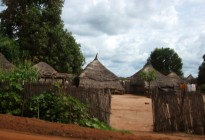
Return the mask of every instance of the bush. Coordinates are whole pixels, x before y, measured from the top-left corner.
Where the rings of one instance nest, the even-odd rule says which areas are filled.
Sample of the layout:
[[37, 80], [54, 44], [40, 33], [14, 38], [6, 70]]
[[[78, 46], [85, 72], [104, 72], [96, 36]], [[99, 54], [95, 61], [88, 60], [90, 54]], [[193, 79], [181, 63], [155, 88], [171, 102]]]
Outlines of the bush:
[[29, 102], [30, 105], [29, 106], [30, 113], [28, 114], [32, 114], [32, 117], [34, 117], [45, 120], [56, 122], [68, 123], [72, 123], [79, 124], [82, 119], [88, 118], [89, 115], [88, 114], [86, 109], [87, 109], [85, 105], [81, 103], [77, 100], [70, 96], [66, 95], [58, 95], [58, 96], [52, 93], [44, 93], [32, 97]]
[[81, 120], [80, 125], [83, 126], [93, 128], [107, 130], [113, 130], [109, 125], [103, 122], [102, 122], [96, 118], [87, 118], [89, 119], [85, 119]]
[[72, 123], [87, 127], [95, 128], [99, 129], [110, 130], [113, 129], [108, 125], [103, 122], [102, 122], [97, 119], [90, 116], [87, 112], [87, 106], [83, 104], [79, 101], [71, 96], [67, 95], [59, 94], [61, 95], [56, 95], [52, 93], [44, 93], [32, 97], [28, 102], [29, 104], [29, 112], [25, 113], [31, 115], [26, 117], [34, 117], [45, 120], [55, 122], [68, 123]]
[[23, 101], [21, 96], [18, 94], [14, 92], [2, 92], [0, 95], [0, 113], [5, 114], [17, 115], [21, 115], [22, 111], [22, 109], [21, 111]]

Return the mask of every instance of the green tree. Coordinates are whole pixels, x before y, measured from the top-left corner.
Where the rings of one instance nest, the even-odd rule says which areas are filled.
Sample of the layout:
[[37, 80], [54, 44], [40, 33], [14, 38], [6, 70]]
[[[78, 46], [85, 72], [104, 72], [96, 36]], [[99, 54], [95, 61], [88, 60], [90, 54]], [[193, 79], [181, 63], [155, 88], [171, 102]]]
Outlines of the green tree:
[[202, 63], [199, 67], [198, 79], [198, 83], [199, 85], [204, 84], [205, 84], [205, 53], [203, 56], [204, 61]]
[[22, 58], [38, 61], [44, 61], [48, 63], [56, 69], [61, 72], [78, 73], [81, 69], [81, 67], [84, 63], [84, 58], [79, 45], [74, 38], [71, 33], [64, 29], [64, 25], [61, 19], [61, 14], [64, 0], [31, 0], [27, 1], [23, 0], [17, 0], [13, 1], [9, 0], [3, 0], [2, 3], [8, 8], [1, 12], [0, 16], [1, 22], [1, 29], [8, 37], [13, 38], [19, 43]]
[[167, 48], [156, 48], [153, 52], [152, 51], [150, 56], [151, 60], [151, 63], [155, 69], [165, 75], [167, 75], [171, 72], [174, 72], [180, 76], [183, 76], [182, 67], [183, 63], [182, 65], [182, 61], [181, 59], [178, 55], [173, 49]]
[[12, 62], [17, 59], [18, 59], [20, 53], [19, 48], [19, 46], [16, 42], [16, 41], [5, 36], [1, 33], [0, 34], [0, 53], [4, 54], [7, 59], [11, 62]]
[[156, 71], [152, 70], [150, 71], [141, 71], [140, 74], [140, 78], [148, 82], [148, 87], [149, 85], [148, 90], [149, 88], [149, 94], [150, 92], [150, 88], [151, 82], [155, 80], [157, 78], [156, 73]]

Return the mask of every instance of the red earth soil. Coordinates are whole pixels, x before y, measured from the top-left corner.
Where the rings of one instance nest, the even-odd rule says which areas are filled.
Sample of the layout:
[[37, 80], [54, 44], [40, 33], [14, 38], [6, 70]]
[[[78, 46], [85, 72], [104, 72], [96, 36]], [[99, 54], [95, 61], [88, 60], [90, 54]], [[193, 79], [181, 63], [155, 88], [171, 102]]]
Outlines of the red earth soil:
[[[80, 139], [105, 140], [111, 139], [114, 140], [171, 140], [170, 138], [164, 137], [160, 137], [149, 135], [138, 135], [130, 134], [119, 132], [107, 131], [95, 129], [81, 127], [76, 125], [68, 124], [54, 123], [36, 119], [30, 118], [19, 117], [7, 115], [0, 115], [0, 139], [3, 140], [9, 140], [13, 139], [17, 140], [26, 139], [32, 140], [41, 139], [47, 140], [51, 138], [51, 136], [53, 136], [52, 140], [67, 139]], [[12, 138], [11, 136], [12, 133]]]

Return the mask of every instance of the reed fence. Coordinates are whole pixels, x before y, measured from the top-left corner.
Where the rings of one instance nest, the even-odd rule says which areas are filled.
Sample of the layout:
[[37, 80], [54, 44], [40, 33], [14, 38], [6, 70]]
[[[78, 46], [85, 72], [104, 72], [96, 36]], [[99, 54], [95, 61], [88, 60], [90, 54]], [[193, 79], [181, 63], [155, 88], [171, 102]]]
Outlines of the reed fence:
[[57, 87], [55, 84], [49, 83], [43, 83], [37, 82], [39, 83], [26, 83], [24, 87], [25, 91], [24, 97], [27, 98], [28, 98], [34, 95], [41, 94], [39, 93], [51, 92], [69, 95], [77, 99], [88, 106], [88, 112], [91, 116], [95, 117], [104, 122], [108, 124], [110, 123], [111, 102], [111, 93], [109, 89], [105, 89], [87, 88], [83, 88], [71, 86], [65, 86], [62, 88]]
[[[35, 95], [37, 95], [42, 93], [46, 93], [52, 92], [58, 94], [63, 94], [70, 95], [88, 106], [88, 112], [91, 116], [95, 117], [104, 122], [108, 124], [110, 123], [111, 102], [111, 93], [109, 89], [104, 89], [88, 88], [84, 88], [76, 87], [68, 85], [62, 87], [59, 85], [55, 85], [55, 83], [48, 83], [42, 82], [39, 82], [35, 83], [25, 83], [24, 86], [24, 93], [23, 95], [24, 99], [27, 99]], [[0, 91], [4, 89], [4, 90], [8, 87], [9, 83], [3, 82], [5, 83], [0, 83]]]
[[205, 110], [204, 103], [202, 95], [198, 92], [192, 92], [178, 91], [170, 90], [168, 91], [157, 88], [157, 89], [153, 91], [152, 97], [153, 119], [154, 131], [158, 132], [169, 131], [174, 131], [191, 133], [196, 134], [205, 134]]
[[74, 97], [79, 100], [83, 103], [88, 105], [89, 109], [89, 114], [90, 114], [94, 117], [98, 118], [98, 119], [107, 123], [108, 124], [110, 124], [110, 120], [111, 106], [111, 93], [109, 89], [103, 89], [87, 88], [83, 88], [69, 87], [67, 88], [65, 93]]

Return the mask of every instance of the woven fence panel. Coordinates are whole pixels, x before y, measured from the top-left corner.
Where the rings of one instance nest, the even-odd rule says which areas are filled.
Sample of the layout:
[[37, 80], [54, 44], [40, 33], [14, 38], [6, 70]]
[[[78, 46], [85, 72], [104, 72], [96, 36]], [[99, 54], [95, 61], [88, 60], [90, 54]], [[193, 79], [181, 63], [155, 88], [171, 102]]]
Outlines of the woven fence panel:
[[[56, 94], [65, 94], [70, 95], [88, 106], [88, 112], [91, 116], [95, 117], [104, 122], [108, 124], [110, 123], [111, 102], [111, 94], [110, 90], [106, 89], [86, 88], [79, 88], [71, 86], [64, 86], [60, 88], [55, 86], [54, 84], [50, 83], [40, 82], [36, 82], [38, 83], [25, 83], [24, 86], [24, 93], [23, 95], [24, 99], [27, 99], [33, 96], [44, 93], [48, 93], [52, 92]], [[7, 89], [9, 85], [9, 83], [3, 82], [5, 83], [0, 83], [0, 89], [5, 91], [5, 89]]]
[[153, 117], [154, 131], [158, 132], [171, 131], [175, 131], [191, 133], [198, 134], [205, 134], [205, 114], [204, 103], [203, 98], [201, 94], [197, 92], [193, 93], [184, 92], [178, 91], [179, 92], [173, 91], [165, 91], [158, 88], [153, 93], [152, 97], [153, 113]]
[[98, 119], [107, 123], [108, 124], [110, 123], [110, 119], [111, 105], [111, 94], [109, 90], [107, 89], [102, 89], [86, 88], [82, 88], [70, 87], [66, 89], [66, 93], [74, 97], [79, 100], [83, 103], [88, 105], [89, 109], [89, 113], [94, 117], [98, 118]]

